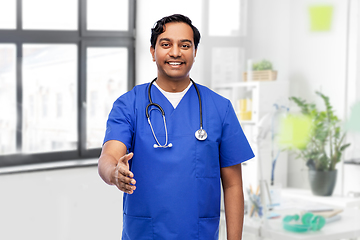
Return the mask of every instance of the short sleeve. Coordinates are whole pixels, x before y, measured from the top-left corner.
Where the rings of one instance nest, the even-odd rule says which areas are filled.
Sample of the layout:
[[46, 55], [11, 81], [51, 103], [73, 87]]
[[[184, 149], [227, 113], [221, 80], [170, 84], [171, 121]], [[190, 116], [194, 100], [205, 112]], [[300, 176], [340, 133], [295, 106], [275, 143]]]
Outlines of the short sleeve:
[[125, 144], [128, 150], [130, 149], [134, 132], [134, 99], [135, 99], [132, 92], [128, 92], [117, 99], [114, 103], [111, 111], [108, 118], [106, 128], [104, 143], [110, 140], [117, 140]]
[[220, 166], [225, 167], [232, 166], [241, 163], [250, 159], [254, 157], [254, 154], [246, 137], [243, 131], [233, 108], [229, 100], [225, 117], [223, 124], [222, 139], [220, 145]]

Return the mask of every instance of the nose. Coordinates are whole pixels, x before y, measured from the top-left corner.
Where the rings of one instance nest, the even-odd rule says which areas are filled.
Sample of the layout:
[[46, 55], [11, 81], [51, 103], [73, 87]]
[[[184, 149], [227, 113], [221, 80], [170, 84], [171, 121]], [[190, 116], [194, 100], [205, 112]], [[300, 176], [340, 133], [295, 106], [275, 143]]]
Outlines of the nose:
[[172, 46], [169, 52], [169, 55], [172, 57], [176, 58], [181, 56], [181, 50], [179, 46], [175, 44], [175, 45]]

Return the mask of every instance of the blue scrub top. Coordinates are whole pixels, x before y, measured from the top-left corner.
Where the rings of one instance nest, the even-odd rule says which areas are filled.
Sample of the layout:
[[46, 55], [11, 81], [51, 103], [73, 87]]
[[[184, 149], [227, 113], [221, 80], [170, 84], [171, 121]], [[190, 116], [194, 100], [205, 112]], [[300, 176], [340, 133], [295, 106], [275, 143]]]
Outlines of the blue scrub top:
[[[195, 87], [191, 86], [175, 109], [163, 94], [155, 87], [150, 88], [153, 102], [159, 104], [165, 111], [169, 142], [174, 145], [170, 148], [153, 148], [155, 140], [147, 120], [145, 109], [149, 102], [148, 97], [148, 91], [149, 83], [139, 85], [116, 100], [109, 115], [104, 142], [111, 140], [117, 140], [123, 142], [134, 155], [130, 162], [130, 168], [137, 182], [137, 188], [132, 195], [124, 193], [123, 206], [123, 240], [141, 240], [150, 239], [163, 240], [176, 239], [183, 240], [202, 239], [206, 240], [218, 239], [221, 191], [220, 182], [220, 168], [238, 164], [254, 157], [253, 152], [242, 130], [230, 101], [217, 94], [206, 87], [198, 84], [199, 91], [202, 99], [203, 127], [208, 132], [208, 138], [202, 142], [195, 138], [195, 132], [200, 127], [199, 102]], [[150, 117], [156, 136], [161, 144], [165, 144], [165, 133], [163, 120], [160, 111], [153, 110]]]

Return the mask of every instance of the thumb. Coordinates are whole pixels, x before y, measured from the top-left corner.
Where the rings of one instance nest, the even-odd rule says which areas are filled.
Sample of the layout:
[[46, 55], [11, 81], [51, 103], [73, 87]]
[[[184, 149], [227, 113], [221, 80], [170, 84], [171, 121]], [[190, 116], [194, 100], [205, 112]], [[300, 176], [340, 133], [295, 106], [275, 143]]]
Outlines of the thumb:
[[123, 162], [121, 163], [127, 164], [130, 159], [132, 159], [133, 155], [132, 151], [131, 153], [126, 154], [119, 159], [119, 162]]
[[119, 159], [117, 165], [116, 169], [118, 169], [122, 168], [121, 172], [124, 176], [128, 176], [132, 178], [133, 178], [133, 174], [130, 170], [129, 172], [129, 165], [128, 161], [133, 157], [133, 153], [128, 153], [130, 154], [126, 154]]

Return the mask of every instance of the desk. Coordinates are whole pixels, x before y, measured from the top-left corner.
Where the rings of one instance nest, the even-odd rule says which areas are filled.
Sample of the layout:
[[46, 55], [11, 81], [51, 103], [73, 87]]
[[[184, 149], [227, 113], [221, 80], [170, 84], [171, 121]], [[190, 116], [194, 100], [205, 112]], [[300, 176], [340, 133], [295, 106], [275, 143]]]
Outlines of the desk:
[[287, 199], [297, 199], [306, 201], [311, 202], [325, 204], [331, 206], [339, 207], [343, 208], [347, 207], [352, 208], [356, 208], [356, 207], [360, 208], [360, 198], [350, 197], [343, 197], [335, 194], [331, 197], [327, 196], [326, 197], [318, 196], [313, 195], [310, 190], [300, 189], [294, 189], [289, 188], [285, 189], [282, 189], [281, 194], [282, 198], [286, 200]]
[[[297, 206], [290, 207], [289, 205], [284, 208], [273, 209], [273, 211], [280, 214], [281, 218], [264, 220], [259, 220], [253, 219], [248, 216], [245, 216], [244, 223], [244, 233], [251, 233], [258, 239], [287, 240], [328, 240], [351, 239], [357, 239], [360, 235], [360, 209], [347, 207], [355, 205], [356, 206], [357, 201], [342, 201], [342, 198], [335, 198], [329, 197], [325, 198], [321, 197], [317, 197], [305, 194], [302, 198], [297, 196], [295, 191], [292, 196], [286, 189], [282, 195], [287, 200], [296, 197]], [[322, 205], [343, 207], [344, 211], [340, 213], [341, 219], [334, 222], [328, 223], [319, 231], [313, 231], [302, 233], [295, 233], [284, 230], [282, 224], [282, 217], [286, 215], [301, 213], [301, 205], [299, 204], [301, 201], [306, 205], [308, 205], [310, 201], [317, 203], [321, 203], [323, 201], [328, 201], [328, 203]]]

